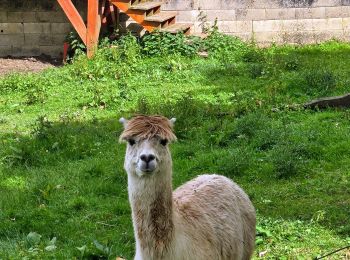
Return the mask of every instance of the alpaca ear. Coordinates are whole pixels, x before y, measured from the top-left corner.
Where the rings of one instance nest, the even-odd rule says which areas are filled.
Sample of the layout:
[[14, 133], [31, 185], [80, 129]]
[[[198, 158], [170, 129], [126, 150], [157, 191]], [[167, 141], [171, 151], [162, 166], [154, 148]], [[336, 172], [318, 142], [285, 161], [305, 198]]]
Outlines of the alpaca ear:
[[128, 120], [122, 117], [119, 119], [119, 122], [123, 125], [124, 129], [126, 128], [128, 121]]
[[169, 120], [169, 124], [170, 122], [171, 127], [174, 127], [175, 121], [176, 123], [176, 118], [172, 118]]

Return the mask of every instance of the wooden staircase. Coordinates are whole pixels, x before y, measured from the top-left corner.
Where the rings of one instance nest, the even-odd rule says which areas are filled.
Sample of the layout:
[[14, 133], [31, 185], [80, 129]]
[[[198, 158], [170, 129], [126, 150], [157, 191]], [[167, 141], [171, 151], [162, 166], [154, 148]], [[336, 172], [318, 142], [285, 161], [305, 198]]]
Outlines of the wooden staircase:
[[162, 2], [143, 2], [139, 0], [110, 0], [110, 2], [144, 28], [145, 30], [150, 32], [156, 29], [167, 32], [174, 33], [182, 32], [189, 35], [191, 24], [185, 23], [176, 23], [175, 19], [178, 12], [170, 11], [161, 11]]
[[[102, 24], [105, 24], [107, 20], [112, 20], [115, 26], [115, 17], [114, 6], [134, 20], [134, 21], [142, 26], [145, 30], [150, 32], [157, 29], [161, 31], [172, 33], [177, 33], [182, 32], [186, 34], [190, 33], [191, 24], [185, 23], [176, 23], [176, 18], [177, 12], [171, 11], [161, 11], [162, 2], [154, 2], [139, 0], [87, 0], [88, 5], [87, 16], [87, 25], [73, 4], [71, 0], [57, 0], [83, 42], [87, 47], [87, 53], [88, 57], [92, 57], [97, 48], [100, 29]], [[108, 15], [112, 19], [107, 19]]]

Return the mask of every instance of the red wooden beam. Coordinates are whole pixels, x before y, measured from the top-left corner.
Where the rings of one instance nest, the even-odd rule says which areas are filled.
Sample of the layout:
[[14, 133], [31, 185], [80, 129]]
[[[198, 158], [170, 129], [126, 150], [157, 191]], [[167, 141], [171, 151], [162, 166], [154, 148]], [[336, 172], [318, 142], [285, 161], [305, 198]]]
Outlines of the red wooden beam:
[[87, 50], [87, 55], [89, 58], [93, 56], [95, 51], [96, 51], [98, 43], [98, 39], [101, 26], [101, 16], [99, 12], [99, 0], [88, 0], [88, 5], [87, 26], [86, 42]]
[[87, 37], [86, 32], [87, 30], [84, 22], [82, 18], [77, 10], [71, 1], [72, 0], [57, 0], [60, 5], [68, 18], [80, 37], [86, 46], [87, 42]]

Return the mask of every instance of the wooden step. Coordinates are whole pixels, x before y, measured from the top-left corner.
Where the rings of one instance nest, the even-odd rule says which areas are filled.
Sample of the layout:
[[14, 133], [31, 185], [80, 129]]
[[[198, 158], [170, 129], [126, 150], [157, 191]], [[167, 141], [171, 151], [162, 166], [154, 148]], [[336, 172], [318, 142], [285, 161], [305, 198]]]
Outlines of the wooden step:
[[142, 3], [130, 6], [129, 10], [130, 9], [135, 10], [139, 10], [146, 11], [150, 10], [154, 8], [157, 8], [161, 6], [162, 2], [142, 2]]
[[190, 27], [193, 25], [189, 23], [175, 23], [177, 24], [170, 25], [167, 27], [163, 29], [161, 29], [161, 31], [168, 32], [174, 34], [181, 32], [185, 32], [190, 29]]
[[151, 16], [149, 16], [145, 18], [145, 21], [152, 22], [157, 22], [161, 23], [173, 18], [177, 15], [177, 12], [169, 11], [163, 11], [159, 13]]

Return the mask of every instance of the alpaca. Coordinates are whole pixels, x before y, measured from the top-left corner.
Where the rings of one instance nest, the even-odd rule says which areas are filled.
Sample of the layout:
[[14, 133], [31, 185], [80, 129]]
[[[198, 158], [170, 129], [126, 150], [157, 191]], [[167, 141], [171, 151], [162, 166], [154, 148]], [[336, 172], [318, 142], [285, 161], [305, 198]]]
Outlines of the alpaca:
[[172, 130], [175, 119], [170, 120], [161, 116], [145, 116], [141, 115], [128, 120], [121, 118], [120, 122], [125, 126], [119, 140], [128, 142], [124, 166], [128, 176], [128, 191], [132, 212], [132, 217], [136, 243], [136, 260], [162, 259], [167, 260], [250, 259], [254, 250], [256, 217], [254, 208], [245, 192], [235, 183], [226, 177], [214, 174], [210, 175], [201, 175], [179, 187], [173, 193], [172, 184], [172, 161], [168, 143], [177, 139]]

